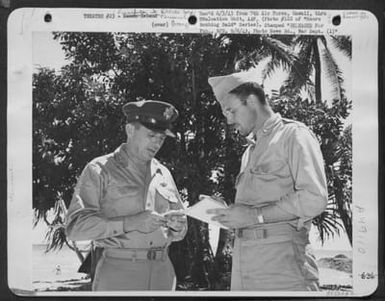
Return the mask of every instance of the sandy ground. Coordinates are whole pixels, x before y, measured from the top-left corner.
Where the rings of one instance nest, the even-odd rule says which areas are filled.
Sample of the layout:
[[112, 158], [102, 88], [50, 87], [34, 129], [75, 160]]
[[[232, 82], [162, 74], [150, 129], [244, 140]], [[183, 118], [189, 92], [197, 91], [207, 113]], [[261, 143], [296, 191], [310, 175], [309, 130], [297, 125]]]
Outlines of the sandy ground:
[[89, 277], [83, 277], [85, 278], [54, 281], [50, 282], [51, 281], [37, 281], [33, 283], [33, 285], [35, 289], [35, 291], [41, 291], [39, 292], [46, 291], [90, 291], [91, 289], [91, 282]]
[[[321, 289], [351, 291], [352, 287], [352, 274], [328, 268], [319, 268], [319, 276]], [[35, 291], [41, 291], [39, 292], [48, 291], [91, 291], [91, 285], [90, 280], [88, 277], [84, 277], [80, 279], [60, 280], [51, 282], [47, 281], [34, 282]]]

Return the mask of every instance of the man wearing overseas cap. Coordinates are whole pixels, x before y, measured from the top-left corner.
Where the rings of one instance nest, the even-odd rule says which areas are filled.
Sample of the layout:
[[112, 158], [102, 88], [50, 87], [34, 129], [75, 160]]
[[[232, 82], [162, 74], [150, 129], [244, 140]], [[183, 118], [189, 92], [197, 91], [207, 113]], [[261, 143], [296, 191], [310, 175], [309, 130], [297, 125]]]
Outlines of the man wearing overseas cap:
[[174, 270], [168, 255], [168, 247], [172, 242], [183, 239], [187, 230], [186, 218], [181, 212], [183, 205], [170, 171], [158, 161], [154, 157], [163, 144], [166, 136], [175, 137], [170, 128], [179, 114], [171, 104], [159, 101], [141, 101], [128, 103], [122, 107], [127, 120], [126, 128], [127, 142], [123, 144], [112, 153], [96, 158], [86, 165], [77, 183], [67, 216], [66, 231], [68, 238], [75, 241], [92, 240], [96, 247], [97, 261], [92, 287], [94, 291], [148, 290], [174, 290], [176, 282]]
[[299, 291], [318, 290], [318, 270], [311, 252], [308, 237], [312, 219], [323, 212], [327, 203], [327, 188], [322, 155], [318, 141], [312, 132], [303, 123], [283, 118], [274, 112], [266, 101], [264, 91], [255, 81], [255, 77], [252, 71], [209, 78], [209, 82], [229, 124], [241, 134], [249, 139], [250, 143], [243, 155], [240, 171], [235, 184], [236, 192], [234, 204], [227, 209], [212, 209], [207, 212], [215, 215], [211, 218], [220, 222], [229, 228], [235, 229], [231, 284], [231, 290], [275, 291], [280, 290], [288, 291], [292, 290]]

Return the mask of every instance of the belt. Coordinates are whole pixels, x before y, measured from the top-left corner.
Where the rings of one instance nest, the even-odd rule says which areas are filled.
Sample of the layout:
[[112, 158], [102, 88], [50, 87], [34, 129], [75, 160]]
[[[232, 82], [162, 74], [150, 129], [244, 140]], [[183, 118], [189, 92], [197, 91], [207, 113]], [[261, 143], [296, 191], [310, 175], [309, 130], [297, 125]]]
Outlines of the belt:
[[103, 250], [106, 257], [113, 258], [124, 259], [134, 261], [139, 260], [144, 261], [148, 260], [152, 261], [157, 260], [165, 260], [167, 256], [167, 249], [163, 248], [140, 249], [128, 248], [111, 248]]
[[241, 229], [236, 229], [235, 234], [237, 238], [246, 239], [252, 239], [256, 240], [263, 239], [267, 238], [267, 233], [266, 229], [253, 229], [239, 228]]
[[292, 240], [293, 235], [299, 235], [304, 234], [302, 230], [298, 231], [289, 225], [281, 226], [274, 228], [275, 227], [267, 228], [244, 228], [236, 229], [235, 234], [237, 238], [245, 240], [260, 240], [277, 237], [278, 238], [280, 237], [288, 240]]

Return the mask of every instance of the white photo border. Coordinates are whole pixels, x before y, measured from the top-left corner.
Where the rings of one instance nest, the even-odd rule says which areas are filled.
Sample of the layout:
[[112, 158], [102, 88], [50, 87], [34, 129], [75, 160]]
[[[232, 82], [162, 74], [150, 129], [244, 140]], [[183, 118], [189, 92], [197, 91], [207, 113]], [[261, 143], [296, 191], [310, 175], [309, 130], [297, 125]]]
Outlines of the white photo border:
[[[191, 291], [157, 292], [151, 291], [110, 293], [90, 292], [33, 292], [31, 276], [32, 268], [31, 214], [32, 200], [32, 33], [41, 31], [46, 32], [62, 31], [101, 32], [128, 32], [149, 32], [202, 33], [219, 31], [216, 27], [201, 29], [199, 21], [201, 12], [214, 11], [229, 11], [222, 9], [95, 9], [72, 8], [21, 8], [12, 12], [8, 21], [8, 142], [7, 150], [8, 204], [8, 286], [15, 291], [25, 291], [27, 295], [46, 296], [72, 295], [83, 296], [169, 296], [301, 296], [314, 297], [335, 295], [325, 292], [247, 292], [221, 291], [201, 292]], [[348, 35], [352, 37], [353, 165], [353, 296], [370, 295], [376, 290], [378, 283], [378, 149], [378, 20], [369, 11], [355, 10], [292, 10], [276, 9], [268, 11], [309, 12], [319, 12], [324, 26], [320, 28], [321, 34]], [[135, 17], [110, 20], [84, 17], [88, 14], [113, 14], [117, 15], [127, 14]], [[337, 27], [332, 24], [332, 16], [341, 15], [341, 24]], [[192, 14], [198, 17], [198, 23], [194, 25], [189, 24], [187, 20]], [[362, 272], [376, 275], [371, 279], [363, 279]], [[52, 22], [44, 22], [44, 17], [48, 12], [52, 17]], [[298, 28], [288, 28], [292, 34], [301, 34]], [[255, 34], [263, 34], [257, 29], [249, 29]], [[268, 10], [237, 10], [247, 12]], [[236, 33], [247, 33], [245, 28]], [[158, 25], [168, 21], [168, 26]], [[175, 26], [171, 26], [173, 19]]]

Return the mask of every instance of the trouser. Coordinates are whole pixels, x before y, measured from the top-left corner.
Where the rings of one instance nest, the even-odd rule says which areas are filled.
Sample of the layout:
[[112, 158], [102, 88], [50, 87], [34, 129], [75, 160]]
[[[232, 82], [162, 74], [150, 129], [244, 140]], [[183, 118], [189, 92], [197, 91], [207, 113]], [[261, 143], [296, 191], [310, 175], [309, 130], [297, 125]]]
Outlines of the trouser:
[[280, 224], [267, 228], [244, 229], [236, 232], [236, 236], [233, 255], [233, 260], [231, 284], [231, 290], [275, 291], [279, 290], [288, 291], [309, 291], [318, 290], [318, 271], [314, 257], [311, 253], [310, 245], [308, 239], [308, 230], [303, 228], [299, 232], [293, 226]]
[[118, 249], [104, 249], [103, 253], [98, 262], [92, 287], [92, 291], [111, 291], [134, 290], [138, 291], [147, 290], [174, 290], [176, 283], [175, 273], [171, 262], [167, 253], [167, 249], [160, 250]]

